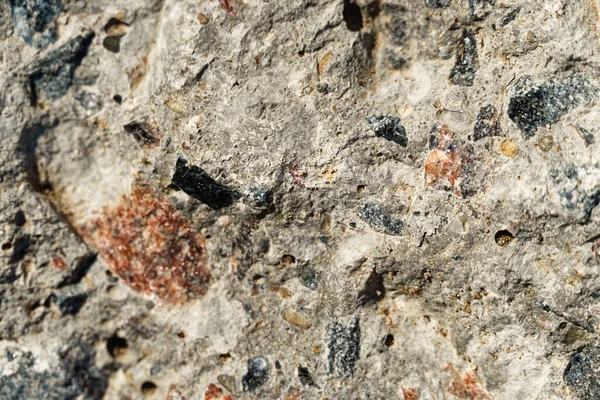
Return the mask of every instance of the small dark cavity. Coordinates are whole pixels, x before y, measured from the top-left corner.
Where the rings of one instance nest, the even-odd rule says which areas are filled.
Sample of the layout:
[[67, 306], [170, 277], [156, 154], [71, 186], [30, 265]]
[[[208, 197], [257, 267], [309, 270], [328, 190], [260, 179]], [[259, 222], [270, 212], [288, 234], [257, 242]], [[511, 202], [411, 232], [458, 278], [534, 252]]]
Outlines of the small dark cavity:
[[29, 235], [25, 235], [17, 238], [14, 242], [12, 246], [13, 248], [13, 252], [9, 260], [9, 264], [17, 263], [23, 260], [27, 253], [30, 247], [33, 243]]
[[328, 329], [328, 372], [337, 374], [339, 376], [348, 376], [353, 374], [356, 363], [360, 356], [360, 347], [361, 333], [358, 316], [355, 316], [350, 323], [344, 323], [336, 321], [332, 321]]
[[405, 148], [408, 144], [408, 139], [405, 128], [400, 124], [401, 120], [397, 117], [387, 116], [370, 116], [365, 119], [377, 137], [380, 137], [398, 144]]
[[384, 340], [384, 344], [386, 347], [390, 347], [394, 345], [395, 341], [395, 339], [393, 335], [391, 334], [387, 334]]
[[73, 296], [69, 296], [59, 299], [58, 306], [63, 316], [64, 315], [76, 315], [82, 308], [85, 304], [87, 300], [88, 296], [85, 294], [78, 294]]
[[498, 113], [496, 109], [493, 105], [489, 105], [482, 107], [479, 111], [475, 125], [473, 131], [473, 140], [477, 141], [486, 137], [501, 136], [501, 127]]
[[514, 21], [521, 10], [521, 7], [517, 7], [511, 11], [503, 18], [501, 22], [501, 26], [505, 26], [509, 24], [510, 22]]
[[183, 191], [187, 194], [193, 197], [215, 210], [218, 210], [231, 205], [240, 197], [237, 192], [217, 182], [198, 166], [193, 165], [189, 166], [186, 160], [179, 158], [176, 163], [175, 172], [172, 179], [172, 183], [179, 187]]
[[2, 245], [2, 250], [8, 250], [12, 248], [12, 243], [8, 242], [7, 242], [3, 244]]
[[344, 0], [343, 13], [343, 18], [346, 24], [348, 30], [355, 32], [360, 31], [363, 26], [363, 20], [361, 8], [357, 4], [350, 0]]
[[140, 388], [141, 391], [144, 396], [148, 396], [152, 395], [156, 392], [157, 388], [156, 384], [150, 381], [146, 381], [144, 382], [143, 382]]
[[305, 386], [309, 386], [318, 387], [308, 369], [303, 367], [304, 366], [300, 365], [298, 367], [298, 376], [301, 383]]
[[381, 300], [385, 297], [385, 291], [383, 275], [375, 272], [372, 272], [367, 279], [363, 288], [359, 293], [358, 298], [358, 304], [361, 306], [365, 306], [374, 304]]
[[400, 235], [404, 225], [403, 221], [395, 219], [382, 207], [378, 204], [374, 203], [367, 203], [358, 208], [359, 217], [374, 229], [389, 235]]
[[500, 230], [496, 232], [495, 237], [495, 241], [499, 246], [504, 247], [508, 246], [514, 239], [515, 238], [513, 234], [510, 231], [506, 230]]
[[22, 210], [18, 210], [15, 214], [13, 218], [13, 220], [14, 224], [18, 227], [22, 227], [26, 222], [26, 218], [24, 213]]
[[381, 9], [380, 0], [375, 0], [368, 4], [366, 10], [367, 10], [367, 14], [373, 19], [378, 17], [381, 11]]
[[476, 38], [474, 33], [472, 30], [464, 29], [456, 50], [456, 58], [455, 65], [452, 69], [449, 78], [452, 84], [460, 86], [472, 86], [474, 82], [478, 66], [478, 54]]
[[126, 339], [119, 337], [116, 333], [108, 339], [106, 345], [107, 350], [110, 355], [114, 358], [120, 353], [124, 350], [128, 348], [128, 343]]
[[242, 386], [244, 392], [250, 391], [254, 391], [267, 382], [269, 378], [269, 365], [267, 360], [263, 358], [255, 358], [247, 360], [247, 372], [242, 378]]
[[588, 83], [586, 79], [580, 76], [573, 74], [565, 79], [548, 81], [540, 83], [534, 83], [530, 77], [523, 77], [513, 88], [507, 111], [509, 117], [520, 129], [524, 137], [533, 137], [539, 127], [546, 126], [557, 122], [572, 109], [597, 99], [597, 88]]
[[138, 143], [143, 147], [147, 147], [151, 148], [159, 144], [161, 135], [159, 128], [154, 124], [151, 123], [148, 118], [143, 118], [137, 121], [133, 121], [128, 124], [124, 126], [125, 131], [133, 136]]
[[113, 100], [118, 104], [121, 105], [123, 100], [122, 96], [118, 94], [113, 96]]

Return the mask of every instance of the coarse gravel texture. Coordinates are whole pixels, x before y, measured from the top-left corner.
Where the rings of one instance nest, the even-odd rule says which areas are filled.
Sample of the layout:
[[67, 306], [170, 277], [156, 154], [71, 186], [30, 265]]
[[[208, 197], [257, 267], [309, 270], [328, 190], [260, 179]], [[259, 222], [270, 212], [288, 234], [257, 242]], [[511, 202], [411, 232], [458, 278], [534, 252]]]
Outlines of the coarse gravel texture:
[[310, 399], [600, 399], [600, 141], [600, 74], [599, 0], [203, 0], [0, 0], [0, 399], [163, 399], [167, 400]]

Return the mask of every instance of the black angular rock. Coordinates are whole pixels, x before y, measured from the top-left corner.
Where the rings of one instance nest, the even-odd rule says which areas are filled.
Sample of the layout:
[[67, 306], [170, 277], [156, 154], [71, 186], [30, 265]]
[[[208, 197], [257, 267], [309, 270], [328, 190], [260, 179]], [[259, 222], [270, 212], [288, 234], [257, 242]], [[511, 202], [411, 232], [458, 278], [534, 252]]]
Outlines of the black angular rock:
[[499, 118], [499, 116], [495, 107], [491, 105], [488, 105], [481, 108], [478, 114], [477, 119], [473, 131], [473, 140], [477, 141], [486, 137], [497, 136], [501, 136], [501, 128]]
[[371, 116], [366, 118], [366, 120], [377, 137], [381, 137], [405, 147], [407, 146], [408, 140], [405, 128], [400, 124], [401, 120], [397, 117], [385, 116]]
[[378, 204], [374, 203], [366, 203], [360, 207], [358, 213], [360, 218], [373, 228], [389, 235], [400, 235], [404, 225], [403, 221], [395, 219], [382, 207]]
[[17, 35], [23, 38], [26, 43], [37, 48], [42, 49], [55, 42], [57, 38], [56, 19], [63, 10], [63, 6], [60, 0], [6, 0], [11, 9], [11, 17], [13, 21]]
[[87, 300], [87, 294], [76, 294], [76, 295], [65, 297], [59, 301], [58, 306], [63, 315], [76, 315], [81, 309], [85, 304]]
[[308, 369], [303, 367], [304, 366], [299, 365], [298, 368], [298, 376], [301, 383], [305, 386], [309, 386], [318, 387], [315, 382]]
[[384, 280], [382, 275], [376, 272], [372, 272], [367, 279], [363, 288], [359, 293], [358, 298], [358, 305], [363, 306], [374, 304], [384, 298], [385, 294]]
[[234, 203], [239, 196], [235, 191], [217, 182], [198, 166], [189, 166], [186, 160], [179, 158], [176, 163], [175, 172], [172, 179], [173, 184], [174, 184], [186, 193], [202, 202], [211, 208], [217, 210], [229, 206]]
[[36, 103], [42, 92], [43, 92], [48, 99], [54, 100], [65, 95], [72, 83], [76, 69], [81, 63], [86, 54], [94, 35], [89, 31], [86, 35], [75, 37], [62, 46], [46, 55], [36, 66], [30, 74], [29, 78], [32, 89], [32, 103]]
[[425, 0], [425, 6], [428, 8], [445, 8], [449, 6], [450, 4], [450, 0]]
[[496, 4], [496, 0], [469, 0], [469, 9], [470, 15], [472, 20], [477, 21], [482, 20], [491, 12], [493, 8]]
[[508, 13], [502, 20], [501, 22], [501, 26], [505, 26], [509, 24], [510, 22], [514, 21], [517, 16], [521, 10], [521, 7], [518, 7]]
[[572, 356], [570, 362], [567, 367], [564, 374], [564, 380], [578, 398], [582, 400], [592, 400], [600, 398], [600, 349], [593, 345], [588, 345]]
[[452, 69], [449, 78], [452, 84], [462, 86], [472, 86], [474, 82], [478, 66], [478, 58], [477, 43], [475, 35], [472, 30], [464, 30], [456, 51], [456, 60], [455, 65]]
[[361, 333], [358, 316], [355, 316], [349, 324], [333, 321], [328, 328], [328, 369], [329, 373], [335, 373], [339, 376], [347, 376], [353, 374], [356, 363], [360, 356], [360, 345]]
[[312, 290], [317, 290], [318, 286], [318, 275], [317, 271], [313, 268], [307, 265], [299, 265], [298, 268], [300, 280], [303, 285], [308, 288]]
[[252, 359], [249, 359], [247, 363], [247, 372], [242, 378], [242, 384], [244, 392], [249, 391], [253, 391], [257, 389], [261, 386], [265, 384], [269, 378], [269, 369], [268, 360], [261, 358], [256, 358]]
[[597, 99], [597, 88], [588, 83], [583, 77], [573, 74], [566, 79], [549, 81], [535, 84], [530, 77], [524, 77], [513, 88], [507, 111], [509, 117], [521, 130], [524, 137], [531, 137], [535, 135], [538, 127], [549, 125], [558, 121], [571, 110], [576, 107]]
[[124, 126], [125, 131], [133, 136], [138, 143], [143, 147], [152, 147], [158, 145], [160, 141], [160, 132], [157, 126], [153, 125], [148, 118], [144, 118], [139, 120], [130, 122]]
[[576, 127], [577, 132], [580, 134], [581, 138], [585, 141], [586, 147], [591, 145], [595, 143], [595, 138], [593, 134], [584, 128], [578, 125]]

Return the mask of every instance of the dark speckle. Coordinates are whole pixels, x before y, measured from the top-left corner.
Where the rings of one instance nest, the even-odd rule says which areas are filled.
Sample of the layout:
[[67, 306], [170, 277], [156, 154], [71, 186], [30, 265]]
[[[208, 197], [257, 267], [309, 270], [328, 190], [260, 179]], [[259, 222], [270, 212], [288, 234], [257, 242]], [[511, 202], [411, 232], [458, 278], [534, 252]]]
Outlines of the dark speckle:
[[26, 255], [28, 250], [32, 244], [30, 237], [26, 235], [16, 239], [13, 244], [13, 252], [11, 257], [9, 260], [9, 264], [17, 263], [21, 261]]
[[530, 77], [525, 77], [516, 84], [513, 89], [507, 112], [510, 119], [519, 127], [524, 137], [531, 137], [535, 135], [538, 127], [549, 125], [558, 121], [572, 109], [591, 101], [597, 99], [597, 89], [591, 85], [583, 77], [572, 75], [568, 78], [560, 81], [556, 80], [540, 83], [533, 83]]
[[595, 143], [595, 138], [593, 134], [577, 124], [576, 129], [577, 131], [583, 140], [585, 141], [586, 147], [591, 145]]
[[425, 6], [428, 8], [435, 8], [433, 9], [445, 8], [449, 6], [450, 4], [450, 0], [425, 0]]
[[368, 203], [360, 206], [358, 213], [361, 219], [374, 229], [389, 235], [400, 235], [404, 225], [403, 221], [392, 218], [386, 210], [378, 204], [372, 203]]
[[187, 194], [199, 200], [213, 209], [216, 210], [229, 206], [234, 203], [238, 196], [236, 192], [217, 182], [212, 178], [202, 169], [194, 165], [188, 166], [187, 161], [180, 157], [176, 163], [175, 172], [171, 181]]
[[349, 0], [345, 0], [343, 10], [343, 18], [346, 23], [347, 29], [351, 31], [356, 32], [361, 30], [363, 26], [363, 21], [361, 9], [354, 1]]
[[484, 19], [491, 11], [496, 4], [496, 0], [469, 0], [469, 8], [471, 19], [475, 21], [479, 21]]
[[449, 78], [452, 84], [462, 86], [471, 86], [473, 85], [478, 67], [478, 55], [476, 37], [472, 30], [464, 30], [456, 51], [456, 60], [455, 65], [452, 69]]
[[408, 140], [405, 128], [400, 123], [400, 118], [387, 116], [373, 116], [366, 118], [366, 120], [377, 137], [381, 137], [405, 147], [407, 146]]
[[516, 20], [515, 19], [521, 10], [521, 7], [517, 7], [511, 11], [503, 18], [501, 22], [501, 26], [505, 26], [514, 20]]
[[299, 276], [302, 284], [306, 287], [312, 290], [316, 290], [318, 287], [318, 275], [314, 268], [307, 265], [300, 265], [298, 268], [299, 272]]
[[244, 392], [249, 391], [253, 391], [257, 389], [266, 383], [269, 377], [269, 369], [268, 360], [261, 358], [255, 358], [253, 359], [249, 359], [247, 363], [247, 372], [242, 378], [242, 384]]
[[59, 301], [58, 306], [63, 315], [76, 315], [81, 309], [85, 304], [87, 300], [87, 294], [77, 294], [75, 295], [62, 297]]
[[153, 124], [149, 118], [142, 118], [142, 119], [135, 121], [129, 123], [124, 126], [125, 131], [133, 136], [136, 141], [143, 147], [151, 148], [159, 144], [160, 140], [160, 132], [156, 123]]
[[334, 321], [329, 325], [328, 334], [328, 369], [329, 373], [335, 373], [340, 376], [352, 375], [354, 370], [355, 365], [360, 356], [360, 345], [361, 333], [358, 316], [355, 316], [351, 322], [346, 324], [340, 322]]
[[24, 213], [22, 210], [18, 210], [15, 214], [14, 218], [13, 219], [14, 224], [18, 227], [22, 227], [26, 222], [26, 218]]

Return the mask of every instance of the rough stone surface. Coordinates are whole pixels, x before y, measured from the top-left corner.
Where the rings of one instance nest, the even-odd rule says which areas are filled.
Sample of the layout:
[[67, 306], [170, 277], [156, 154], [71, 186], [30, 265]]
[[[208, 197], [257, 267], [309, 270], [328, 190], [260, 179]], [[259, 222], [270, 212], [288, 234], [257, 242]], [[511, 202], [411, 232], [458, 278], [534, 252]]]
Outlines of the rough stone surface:
[[600, 265], [599, 0], [270, 0], [144, 0], [116, 1], [2, 0], [0, 12], [0, 399], [164, 399], [168, 400], [309, 399], [594, 399], [599, 397]]

